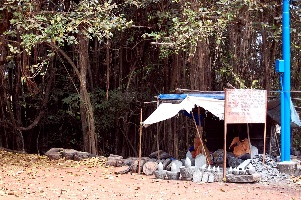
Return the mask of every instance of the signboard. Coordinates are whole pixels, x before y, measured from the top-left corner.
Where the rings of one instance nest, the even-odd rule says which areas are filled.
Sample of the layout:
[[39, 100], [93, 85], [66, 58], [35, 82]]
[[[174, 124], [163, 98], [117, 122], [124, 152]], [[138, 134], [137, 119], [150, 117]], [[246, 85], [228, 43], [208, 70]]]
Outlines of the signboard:
[[266, 121], [267, 98], [267, 94], [266, 90], [244, 89], [227, 89], [225, 93], [225, 123], [233, 124], [238, 123], [265, 123]]

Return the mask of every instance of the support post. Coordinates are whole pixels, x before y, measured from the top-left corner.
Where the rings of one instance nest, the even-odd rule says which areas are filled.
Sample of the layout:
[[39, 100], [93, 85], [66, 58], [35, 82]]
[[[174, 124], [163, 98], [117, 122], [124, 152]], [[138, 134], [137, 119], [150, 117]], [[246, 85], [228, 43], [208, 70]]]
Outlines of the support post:
[[141, 164], [142, 148], [142, 127], [143, 129], [142, 120], [142, 107], [140, 110], [140, 124], [139, 139], [139, 155], [138, 170], [138, 174], [142, 173], [141, 172]]
[[283, 99], [281, 99], [281, 103], [283, 106], [281, 105], [281, 113], [283, 113], [282, 117], [284, 118], [283, 122], [281, 129], [281, 134], [283, 135], [282, 139], [285, 140], [282, 142], [283, 146], [281, 146], [284, 155], [280, 157], [284, 160], [281, 161], [290, 161], [290, 134], [291, 130], [290, 123], [291, 119], [290, 108], [290, 27], [289, 0], [283, 0], [283, 11], [282, 24], [283, 22], [282, 31], [282, 37], [283, 42], [282, 46], [283, 50], [284, 70], [283, 85]]

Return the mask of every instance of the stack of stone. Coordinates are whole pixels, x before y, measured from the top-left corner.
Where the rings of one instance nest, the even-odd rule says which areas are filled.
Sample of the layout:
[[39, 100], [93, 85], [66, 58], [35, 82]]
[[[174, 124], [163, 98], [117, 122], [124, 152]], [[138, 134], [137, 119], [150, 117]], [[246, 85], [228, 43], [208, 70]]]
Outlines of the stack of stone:
[[219, 167], [212, 167], [209, 165], [208, 167], [205, 163], [201, 168], [196, 169], [196, 170], [193, 174], [193, 182], [201, 182], [206, 183], [206, 182], [210, 183], [215, 182], [221, 182], [223, 177], [223, 175]]
[[188, 181], [192, 180], [193, 176], [193, 174], [195, 171], [195, 166], [191, 166], [191, 164], [192, 164], [190, 159], [187, 157], [185, 161], [185, 165], [181, 167], [180, 168], [181, 179], [184, 180], [188, 180]]
[[158, 165], [158, 170], [154, 171], [155, 177], [158, 179], [165, 179], [166, 178], [167, 170], [163, 170], [163, 164], [160, 162]]
[[178, 180], [180, 176], [180, 172], [179, 167], [176, 167], [178, 166], [174, 163], [172, 163], [171, 167], [171, 171], [167, 171], [166, 174], [167, 172], [167, 178], [170, 180]]
[[185, 166], [180, 167], [180, 172], [182, 181], [183, 180], [191, 180], [194, 182], [210, 182], [218, 182], [222, 181], [222, 175], [223, 175], [219, 167], [215, 167], [207, 166], [206, 163], [206, 157], [200, 154], [195, 159], [195, 166], [191, 166], [191, 162], [189, 158], [187, 157], [185, 161]]
[[260, 180], [261, 175], [255, 172], [257, 171], [251, 163], [251, 159], [247, 159], [249, 160], [246, 160], [237, 167], [235, 168], [230, 167], [227, 171], [226, 180], [228, 182], [244, 183], [248, 183], [259, 182]]

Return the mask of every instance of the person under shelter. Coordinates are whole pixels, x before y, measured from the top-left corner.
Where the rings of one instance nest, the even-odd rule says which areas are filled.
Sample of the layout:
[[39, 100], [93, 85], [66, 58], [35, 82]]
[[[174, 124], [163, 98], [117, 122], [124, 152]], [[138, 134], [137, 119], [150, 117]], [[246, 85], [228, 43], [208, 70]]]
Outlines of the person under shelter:
[[229, 150], [232, 151], [235, 156], [236, 157], [243, 160], [249, 159], [251, 158], [250, 153], [250, 143], [245, 132], [240, 132], [238, 136], [233, 138], [232, 142], [229, 147]]
[[199, 154], [203, 154], [206, 157], [208, 164], [213, 164], [212, 159], [211, 161], [210, 153], [207, 147], [204, 143], [200, 137], [196, 136], [194, 139], [194, 144], [193, 146], [189, 148], [189, 150], [191, 154], [193, 159], [195, 159]]

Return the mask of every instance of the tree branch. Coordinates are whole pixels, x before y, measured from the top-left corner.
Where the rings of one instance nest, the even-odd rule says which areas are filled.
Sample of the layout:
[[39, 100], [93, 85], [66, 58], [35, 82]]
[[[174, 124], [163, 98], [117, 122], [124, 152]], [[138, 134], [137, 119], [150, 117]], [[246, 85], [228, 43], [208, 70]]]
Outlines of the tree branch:
[[52, 66], [50, 69], [50, 78], [46, 88], [45, 95], [44, 100], [43, 98], [42, 106], [38, 115], [36, 118], [29, 126], [25, 127], [18, 127], [18, 130], [23, 131], [31, 130], [33, 128], [38, 124], [43, 117], [45, 113], [45, 108], [46, 110], [47, 103], [49, 99], [50, 93], [51, 88], [54, 77], [54, 70]]

